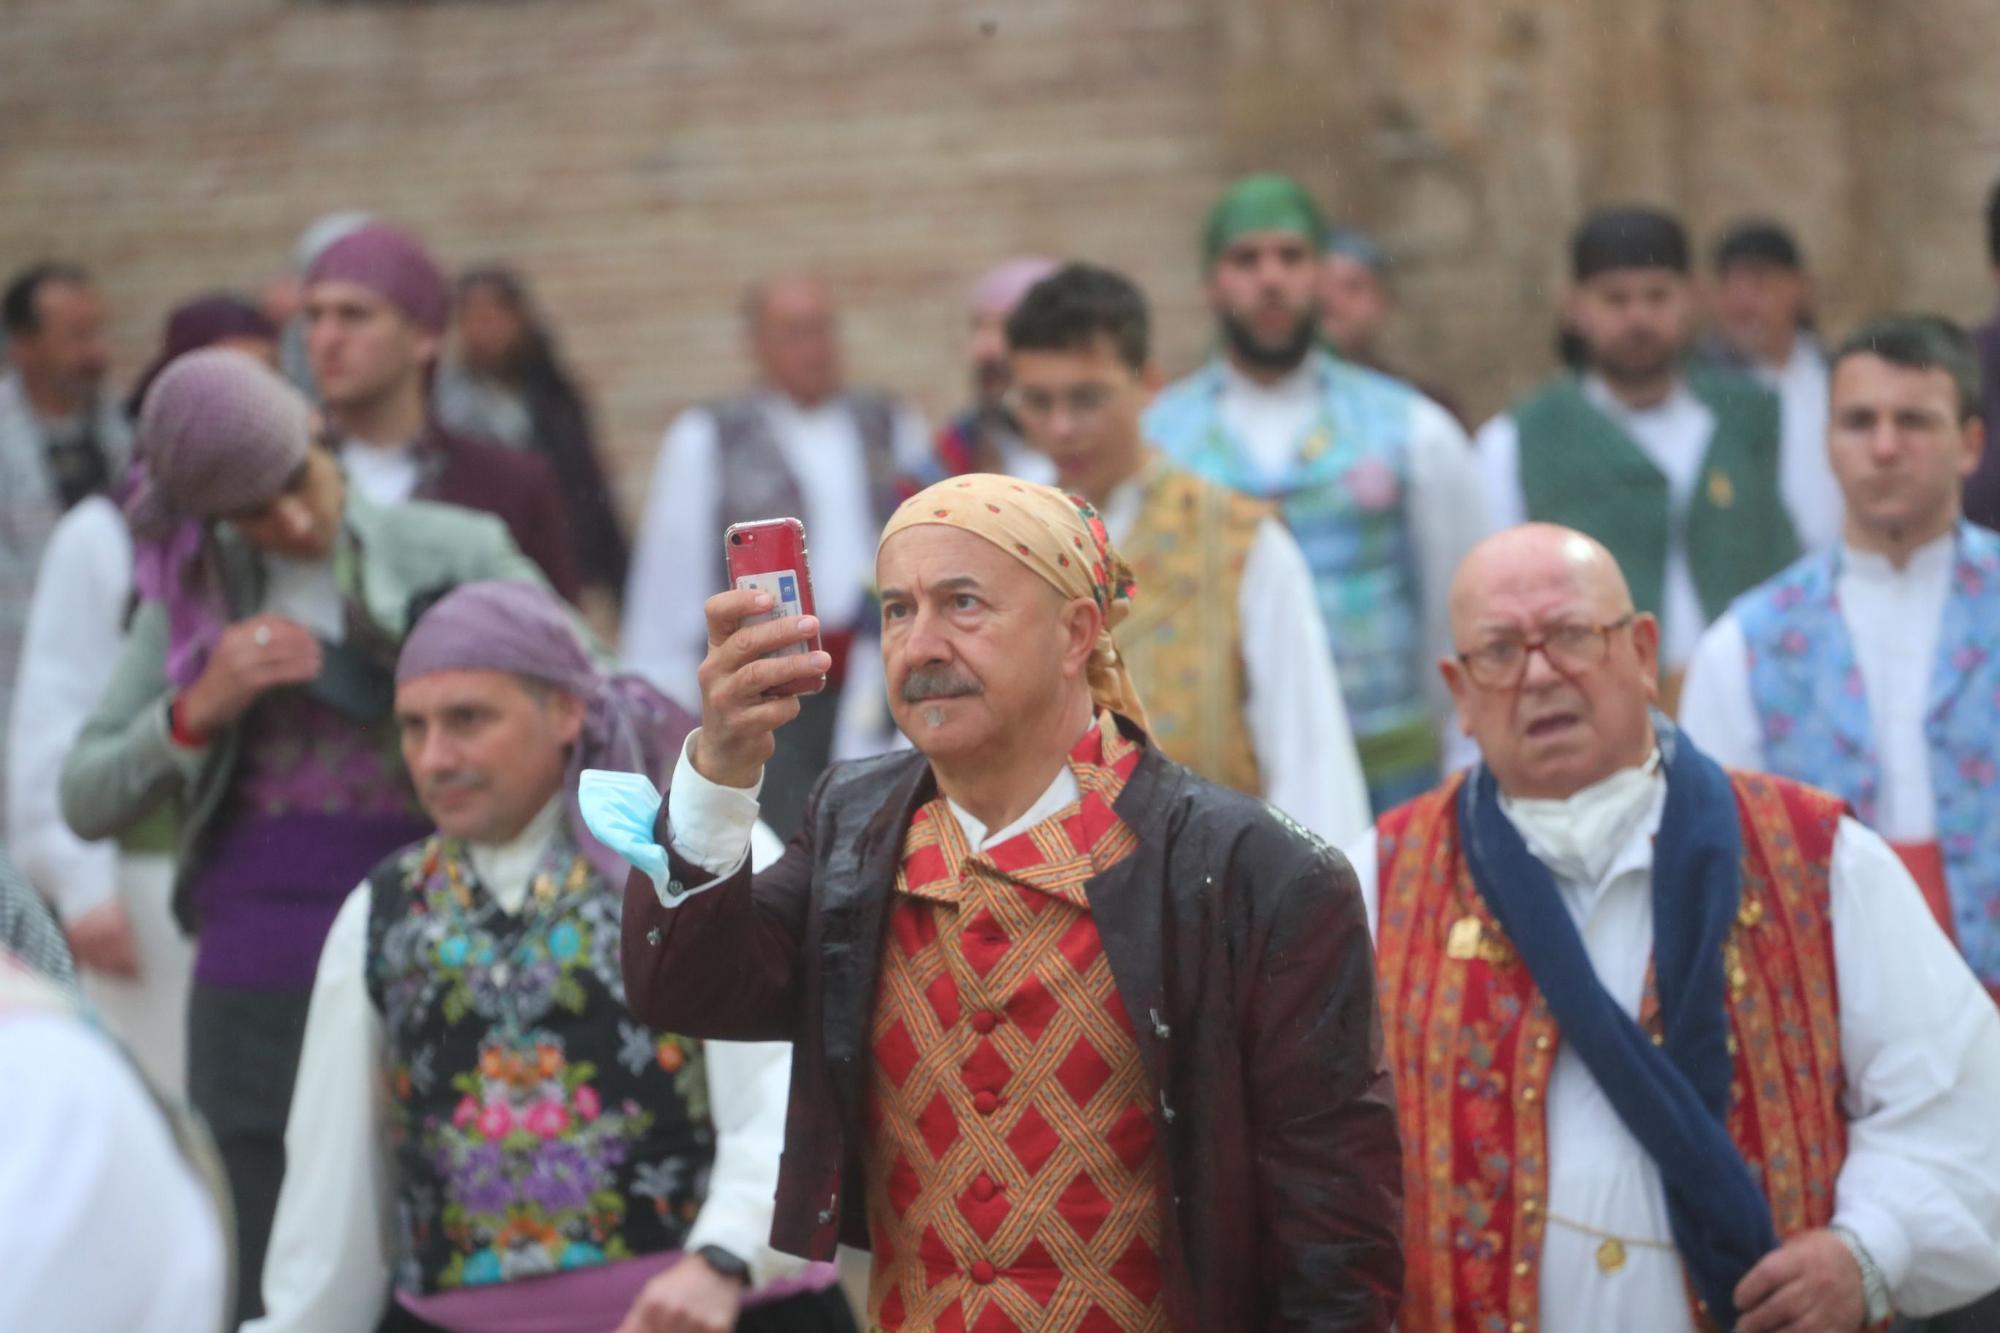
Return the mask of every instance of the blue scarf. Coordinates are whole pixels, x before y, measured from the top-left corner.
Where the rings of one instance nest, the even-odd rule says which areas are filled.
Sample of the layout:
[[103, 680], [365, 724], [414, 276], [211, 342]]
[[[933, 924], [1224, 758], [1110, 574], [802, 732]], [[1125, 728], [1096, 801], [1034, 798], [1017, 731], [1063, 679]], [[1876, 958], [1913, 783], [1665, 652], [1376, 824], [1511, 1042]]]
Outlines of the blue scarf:
[[1524, 962], [1561, 1028], [1622, 1120], [1655, 1162], [1663, 1178], [1673, 1239], [1711, 1318], [1725, 1331], [1735, 1327], [1733, 1290], [1750, 1269], [1778, 1244], [1767, 1200], [1725, 1127], [1732, 1070], [1724, 996], [1723, 947], [1739, 908], [1741, 839], [1736, 800], [1724, 772], [1663, 720], [1656, 718], [1668, 790], [1653, 861], [1654, 969], [1666, 1042], [1658, 1048], [1601, 986], [1551, 874], [1500, 809], [1495, 779], [1482, 765], [1462, 786], [1458, 811], [1467, 860], [1477, 889]]

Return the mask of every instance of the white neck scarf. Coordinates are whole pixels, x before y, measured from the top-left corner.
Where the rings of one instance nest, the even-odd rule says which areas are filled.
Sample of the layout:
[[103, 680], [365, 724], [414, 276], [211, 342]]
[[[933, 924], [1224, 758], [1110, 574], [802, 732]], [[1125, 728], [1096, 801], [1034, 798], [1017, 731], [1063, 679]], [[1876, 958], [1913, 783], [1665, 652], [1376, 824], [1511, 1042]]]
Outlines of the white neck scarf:
[[1564, 799], [1516, 799], [1501, 793], [1500, 808], [1521, 834], [1530, 851], [1559, 878], [1587, 886], [1598, 886], [1625, 844], [1650, 813], [1661, 783], [1659, 750], [1655, 749], [1643, 764], [1620, 771]]

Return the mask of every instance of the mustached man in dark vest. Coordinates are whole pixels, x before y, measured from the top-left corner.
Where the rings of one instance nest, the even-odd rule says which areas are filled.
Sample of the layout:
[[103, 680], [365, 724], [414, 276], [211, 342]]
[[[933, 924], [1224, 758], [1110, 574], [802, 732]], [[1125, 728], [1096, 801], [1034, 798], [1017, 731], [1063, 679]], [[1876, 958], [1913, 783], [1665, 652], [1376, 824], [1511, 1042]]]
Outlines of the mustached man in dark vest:
[[1694, 299], [1687, 238], [1677, 219], [1648, 207], [1619, 207], [1589, 216], [1571, 239], [1572, 280], [1563, 311], [1587, 360], [1582, 374], [1564, 374], [1531, 393], [1480, 430], [1476, 448], [1496, 526], [1535, 520], [1573, 527], [1606, 545], [1623, 569], [1639, 611], [1656, 616], [1661, 626], [1665, 707], [1672, 713], [1681, 674], [1702, 630], [1739, 594], [1786, 566], [1800, 551], [1781, 489], [1779, 402], [1775, 395], [1747, 377], [1683, 364], [1693, 336]]
[[[690, 409], [675, 421], [663, 440], [634, 557], [621, 644], [622, 661], [691, 709], [699, 704], [696, 673], [708, 645], [704, 601], [724, 585], [721, 532], [736, 522], [795, 516], [805, 523], [817, 609], [833, 664], [829, 689], [805, 698], [797, 725], [786, 729], [766, 773], [763, 815], [783, 837], [796, 827], [808, 789], [831, 757], [874, 753], [888, 742], [870, 601], [875, 541], [894, 507], [911, 489], [904, 480], [931, 467], [928, 431], [918, 414], [884, 396], [846, 389], [832, 300], [818, 279], [794, 275], [759, 282], [745, 297], [744, 312], [760, 385], [750, 392]], [[869, 642], [851, 652], [857, 632]]]
[[575, 775], [586, 762], [658, 774], [670, 765], [693, 720], [639, 678], [601, 675], [553, 594], [535, 584], [488, 582], [460, 586], [427, 611], [406, 640], [397, 668], [396, 705], [404, 758], [438, 832], [387, 857], [344, 901], [319, 962], [286, 1147], [291, 1161], [264, 1275], [266, 1316], [253, 1333], [362, 1333], [388, 1331], [513, 1329], [525, 1333], [732, 1329], [779, 1333], [851, 1330], [830, 1268], [811, 1270], [766, 1248], [785, 1099], [785, 1046], [705, 1044], [638, 1024], [624, 1003], [617, 948], [625, 864], [588, 834], [574, 807]]
[[1402, 1326], [1427, 1331], [1850, 1333], [1889, 1315], [1961, 1306], [2000, 1278], [2000, 1017], [1931, 917], [1902, 862], [1835, 797], [1783, 778], [1720, 768], [1656, 711], [1659, 627], [1634, 602], [1609, 551], [1576, 531], [1536, 523], [1495, 535], [1469, 555], [1452, 590], [1457, 656], [1440, 664], [1483, 763], [1380, 819], [1375, 836], [1350, 851], [1377, 926], [1377, 970], [1404, 1145], [1407, 1273]]
[[677, 765], [667, 805], [630, 774], [585, 774], [591, 827], [634, 861], [624, 916], [624, 971], [635, 1012], [652, 1022], [730, 1040], [793, 1040], [792, 1094], [772, 1237], [779, 1249], [825, 1259], [840, 1241], [871, 1250], [869, 1327], [890, 1332], [955, 1328], [1046, 1333], [1324, 1328], [1386, 1333], [1401, 1282], [1396, 1121], [1380, 1048], [1363, 906], [1340, 856], [1254, 798], [1199, 780], [1156, 748], [1112, 630], [1131, 608], [1131, 578], [1087, 503], [999, 474], [974, 474], [933, 485], [898, 509], [880, 545], [883, 657], [896, 716], [916, 751], [834, 766], [815, 788], [804, 825], [775, 866], [755, 874], [745, 859], [761, 767], [797, 705], [762, 692], [824, 666], [824, 654], [763, 657], [813, 630], [808, 617], [741, 626], [769, 600], [747, 589], [711, 598], [703, 721]]

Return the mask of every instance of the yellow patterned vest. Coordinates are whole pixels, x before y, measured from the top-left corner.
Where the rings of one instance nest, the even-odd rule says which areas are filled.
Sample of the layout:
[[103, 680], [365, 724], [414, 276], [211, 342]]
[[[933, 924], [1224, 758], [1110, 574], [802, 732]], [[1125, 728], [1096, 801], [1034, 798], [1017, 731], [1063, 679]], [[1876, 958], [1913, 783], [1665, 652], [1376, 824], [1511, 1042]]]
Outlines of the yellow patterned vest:
[[1258, 796], [1263, 784], [1242, 711], [1248, 690], [1240, 647], [1239, 593], [1243, 569], [1260, 522], [1276, 513], [1271, 507], [1159, 460], [1140, 477], [1144, 498], [1138, 526], [1118, 547], [1132, 568], [1139, 591], [1129, 618], [1114, 633], [1147, 712], [1151, 736], [1167, 755], [1207, 779]]

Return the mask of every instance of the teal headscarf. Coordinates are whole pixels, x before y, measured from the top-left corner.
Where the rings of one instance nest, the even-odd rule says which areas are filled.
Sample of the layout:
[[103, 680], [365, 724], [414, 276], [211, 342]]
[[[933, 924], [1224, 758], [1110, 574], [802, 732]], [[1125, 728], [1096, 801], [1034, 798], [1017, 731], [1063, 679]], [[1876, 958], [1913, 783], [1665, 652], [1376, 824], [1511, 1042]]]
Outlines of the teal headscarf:
[[1203, 234], [1203, 268], [1211, 268], [1226, 247], [1243, 234], [1258, 231], [1294, 232], [1307, 240], [1316, 254], [1324, 245], [1326, 228], [1317, 206], [1302, 185], [1286, 175], [1260, 174], [1243, 178], [1230, 187], [1210, 211]]

